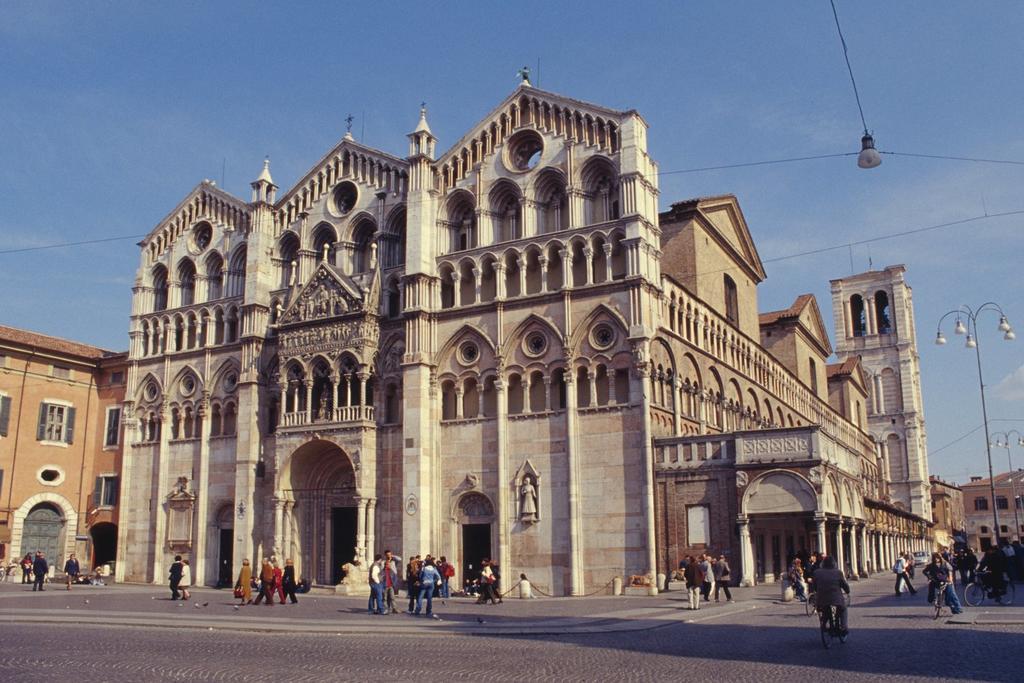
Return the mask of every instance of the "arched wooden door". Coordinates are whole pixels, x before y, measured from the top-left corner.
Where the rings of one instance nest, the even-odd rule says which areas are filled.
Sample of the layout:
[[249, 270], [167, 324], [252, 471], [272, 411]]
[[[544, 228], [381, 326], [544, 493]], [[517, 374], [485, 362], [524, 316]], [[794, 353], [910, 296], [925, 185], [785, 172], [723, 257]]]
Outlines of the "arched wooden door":
[[41, 504], [34, 507], [27, 515], [23, 527], [21, 556], [41, 550], [51, 564], [58, 562], [60, 553], [62, 549], [62, 537], [64, 533], [65, 521], [61, 513], [53, 507], [47, 504]]

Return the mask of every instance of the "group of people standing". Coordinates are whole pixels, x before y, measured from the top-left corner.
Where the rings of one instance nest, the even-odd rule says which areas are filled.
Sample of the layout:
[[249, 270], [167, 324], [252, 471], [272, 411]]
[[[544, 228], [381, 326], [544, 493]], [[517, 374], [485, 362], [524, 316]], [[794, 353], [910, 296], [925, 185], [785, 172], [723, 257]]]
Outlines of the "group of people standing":
[[714, 601], [719, 602], [720, 591], [724, 591], [727, 602], [733, 602], [729, 584], [731, 580], [731, 570], [727, 560], [724, 555], [720, 555], [717, 560], [707, 554], [702, 554], [696, 557], [691, 555], [679, 563], [689, 595], [689, 610], [699, 610], [702, 598], [705, 602], [710, 601], [712, 590], [714, 594]]

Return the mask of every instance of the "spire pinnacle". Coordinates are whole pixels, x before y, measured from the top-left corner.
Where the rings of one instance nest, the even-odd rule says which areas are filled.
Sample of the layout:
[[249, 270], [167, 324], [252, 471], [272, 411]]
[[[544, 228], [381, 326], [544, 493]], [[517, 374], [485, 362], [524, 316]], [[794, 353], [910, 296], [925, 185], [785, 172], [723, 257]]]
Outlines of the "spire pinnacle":
[[270, 162], [269, 156], [264, 158], [263, 167], [257, 179], [257, 182], [264, 181], [272, 185], [274, 184], [269, 170]]
[[416, 133], [425, 132], [431, 136], [432, 132], [427, 121], [426, 114], [427, 110], [426, 107], [426, 102], [421, 102], [420, 117], [417, 125], [413, 132]]

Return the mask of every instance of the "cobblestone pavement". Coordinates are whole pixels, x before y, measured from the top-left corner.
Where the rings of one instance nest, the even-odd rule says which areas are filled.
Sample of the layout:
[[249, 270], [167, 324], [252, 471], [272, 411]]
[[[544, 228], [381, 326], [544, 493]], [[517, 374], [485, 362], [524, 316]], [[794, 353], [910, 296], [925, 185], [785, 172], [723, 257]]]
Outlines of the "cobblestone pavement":
[[[107, 594], [111, 604], [76, 590], [71, 595], [91, 604], [55, 624], [18, 623], [36, 611], [56, 612], [41, 604], [43, 596], [20, 595], [6, 587], [0, 593], [0, 681], [86, 680], [99, 681], [200, 680], [248, 681], [365, 680], [370, 677], [424, 677], [480, 681], [668, 681], [696, 675], [726, 681], [800, 679], [824, 673], [831, 680], [917, 680], [944, 679], [1021, 680], [1004, 659], [1016, 657], [1024, 632], [1024, 607], [969, 610], [980, 622], [997, 619], [1016, 623], [959, 625], [933, 620], [921, 593], [916, 600], [890, 598], [888, 577], [855, 583], [849, 642], [826, 651], [821, 647], [815, 619], [806, 616], [800, 603], [779, 604], [771, 587], [746, 592], [736, 605], [712, 605], [698, 614], [680, 609], [680, 597], [512, 601], [496, 607], [449, 603], [448, 621], [440, 623], [403, 616], [367, 617], [354, 600], [320, 597], [315, 604], [261, 610], [281, 623], [308, 621], [354, 627], [335, 633], [262, 633], [200, 626], [201, 617], [176, 617], [176, 610], [197, 614], [216, 606], [179, 608], [168, 601], [152, 600], [152, 587], [118, 587]], [[129, 628], [113, 624], [130, 604], [147, 611], [165, 626]], [[544, 626], [554, 621], [567, 624], [604, 624], [605, 632], [554, 635]], [[527, 636], [481, 635], [490, 622], [513, 619]], [[669, 615], [645, 630], [619, 631], [614, 628], [659, 611]], [[305, 606], [313, 614], [302, 620], [295, 614]], [[46, 601], [69, 600], [47, 593]]]

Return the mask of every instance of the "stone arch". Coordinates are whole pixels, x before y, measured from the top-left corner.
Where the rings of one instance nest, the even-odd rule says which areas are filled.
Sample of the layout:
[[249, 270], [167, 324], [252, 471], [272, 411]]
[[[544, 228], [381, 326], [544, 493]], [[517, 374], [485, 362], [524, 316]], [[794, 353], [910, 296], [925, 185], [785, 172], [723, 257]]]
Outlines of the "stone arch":
[[565, 343], [565, 339], [562, 333], [551, 320], [545, 318], [535, 313], [532, 313], [516, 325], [501, 342], [499, 347], [503, 355], [507, 358], [515, 356], [525, 335], [533, 328], [539, 327], [552, 336], [547, 351], [544, 355], [548, 356], [554, 351], [556, 355], [560, 356]]
[[[480, 490], [474, 489], [453, 497], [451, 509], [451, 519], [458, 522], [469, 523], [491, 523], [495, 518], [495, 505], [489, 496]], [[480, 520], [478, 521], [466, 522], [466, 520]]]
[[834, 475], [830, 475], [825, 479], [824, 490], [824, 510], [827, 512], [832, 512], [838, 515], [843, 513], [840, 485]]
[[519, 239], [523, 236], [522, 232], [523, 218], [522, 212], [523, 202], [523, 192], [517, 184], [505, 177], [495, 182], [488, 193], [488, 210], [491, 216], [492, 228], [492, 243], [497, 243]]
[[[454, 333], [449, 338], [440, 348], [436, 356], [437, 360], [436, 368], [443, 369], [453, 367], [452, 362], [456, 349], [465, 341], [472, 339], [480, 343], [480, 356], [474, 363], [479, 367], [489, 367], [493, 365], [493, 360], [498, 354], [497, 348], [484, 330], [472, 324], [466, 324]], [[490, 359], [484, 357], [489, 353]]]
[[179, 392], [185, 379], [190, 376], [195, 380], [196, 384], [194, 390], [186, 395], [182, 394], [183, 400], [196, 400], [201, 396], [204, 384], [202, 377], [191, 365], [186, 365], [176, 374], [170, 385], [171, 388], [170, 397], [176, 399]]
[[48, 558], [51, 564], [63, 566], [62, 560], [65, 554], [75, 547], [75, 537], [78, 527], [78, 514], [73, 505], [66, 497], [54, 492], [41, 492], [28, 498], [14, 511], [11, 532], [11, 541], [9, 554], [13, 557], [22, 548], [25, 521], [31, 511], [41, 505], [49, 505], [57, 509], [63, 517], [64, 528], [59, 540], [58, 550], [59, 556]]
[[626, 338], [629, 327], [625, 319], [619, 312], [604, 303], [598, 305], [582, 320], [577, 324], [568, 341], [568, 346], [574, 354], [581, 354], [584, 342], [588, 339], [590, 329], [603, 318], [606, 319], [618, 328], [618, 333], [622, 336], [616, 343], [621, 344]]
[[754, 479], [745, 489], [742, 500], [740, 514], [813, 513], [817, 511], [817, 497], [813, 486], [805, 477], [788, 470], [777, 469], [768, 471]]

